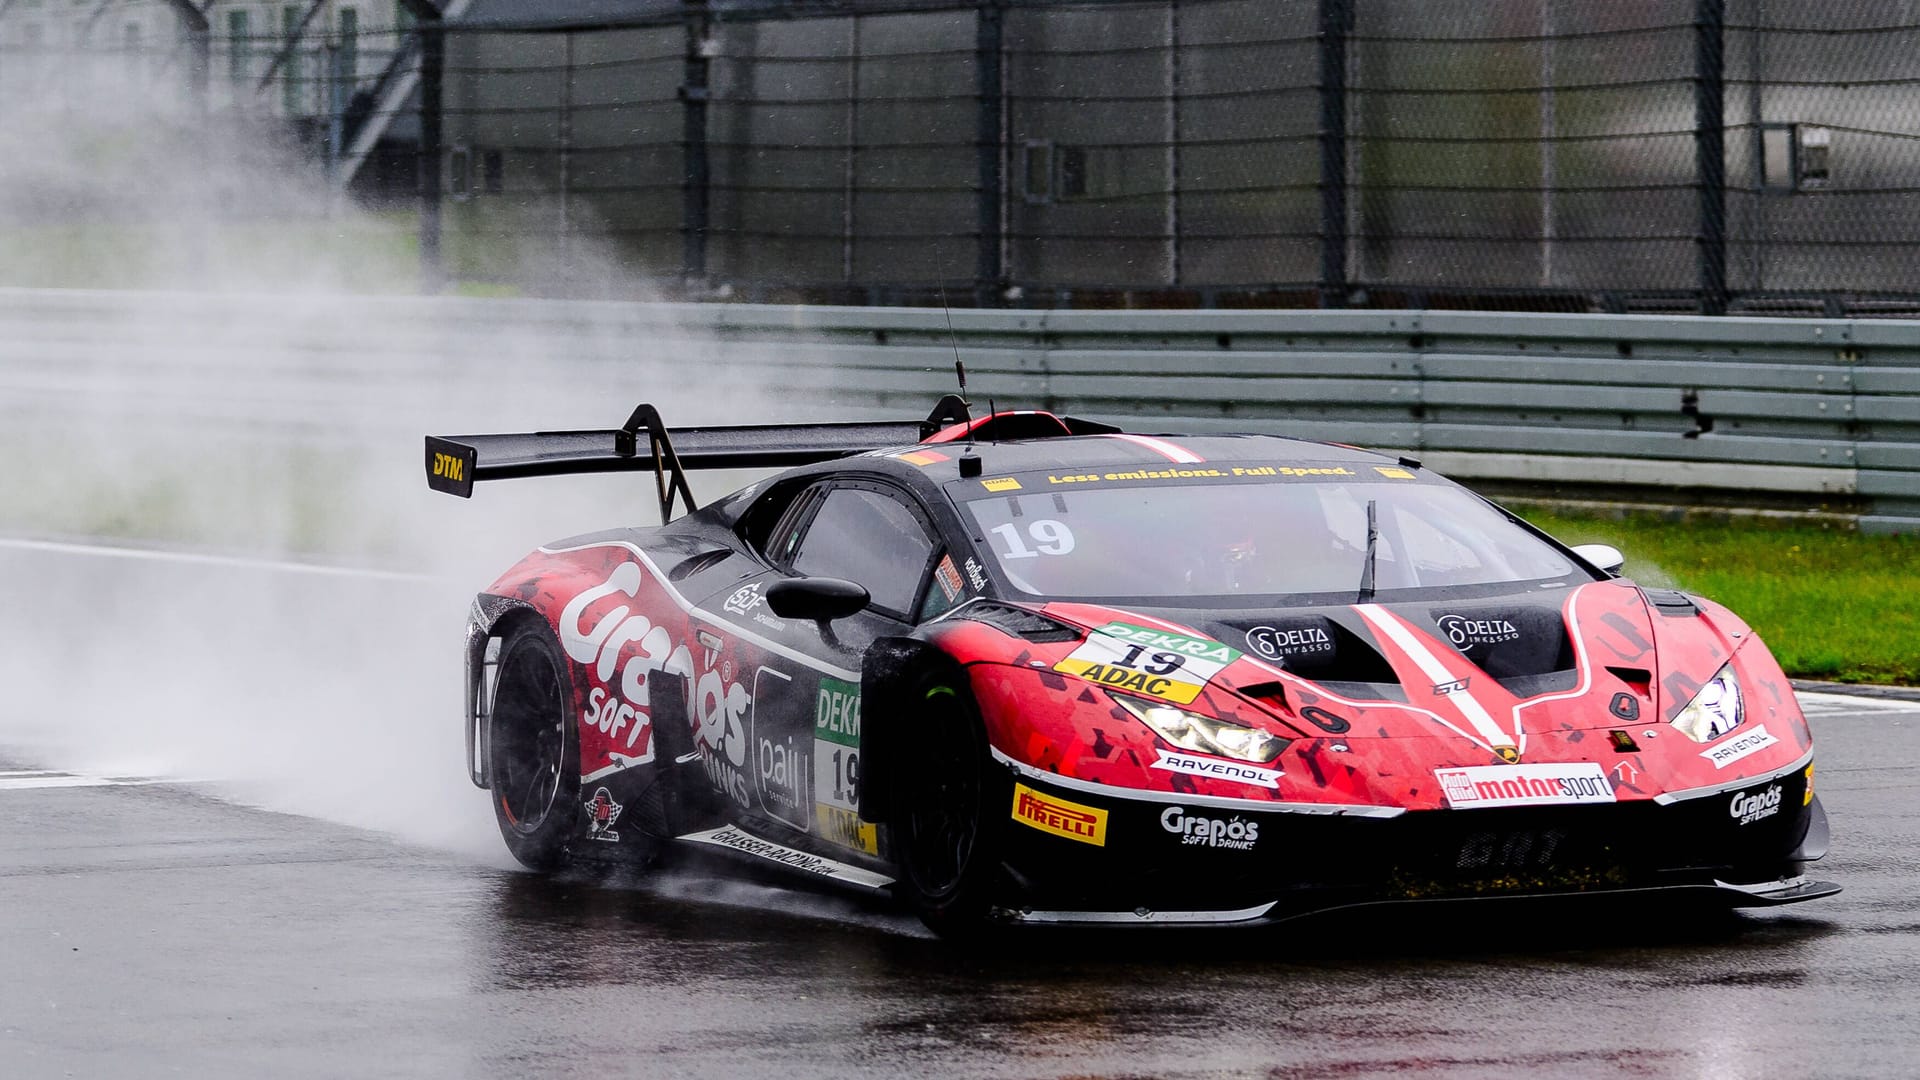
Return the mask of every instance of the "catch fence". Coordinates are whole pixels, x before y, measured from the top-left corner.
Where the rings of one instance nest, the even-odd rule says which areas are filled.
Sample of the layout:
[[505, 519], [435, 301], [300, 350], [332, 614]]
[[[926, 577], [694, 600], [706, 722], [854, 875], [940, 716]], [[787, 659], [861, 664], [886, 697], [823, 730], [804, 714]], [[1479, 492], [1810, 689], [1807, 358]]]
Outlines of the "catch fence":
[[407, 19], [388, 26], [293, 25], [236, 38], [216, 18], [200, 41], [216, 107], [280, 117], [339, 178], [371, 200], [417, 208], [424, 252], [436, 273], [561, 295], [617, 293], [630, 273], [686, 299], [1052, 307], [1412, 307], [1852, 315], [1920, 313], [1920, 6], [1903, 0], [1084, 0], [650, 0], [594, 5], [595, 18], [557, 21], [538, 4], [453, 0], [442, 19]]

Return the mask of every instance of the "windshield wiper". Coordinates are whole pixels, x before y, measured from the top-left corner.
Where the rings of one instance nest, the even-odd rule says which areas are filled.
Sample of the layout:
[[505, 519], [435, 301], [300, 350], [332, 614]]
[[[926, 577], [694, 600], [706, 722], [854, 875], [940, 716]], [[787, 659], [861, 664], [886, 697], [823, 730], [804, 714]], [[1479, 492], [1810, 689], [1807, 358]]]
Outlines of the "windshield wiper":
[[1377, 522], [1377, 501], [1370, 499], [1367, 503], [1367, 526], [1364, 565], [1359, 587], [1357, 603], [1365, 604], [1373, 602], [1375, 591], [1375, 564], [1378, 535]]

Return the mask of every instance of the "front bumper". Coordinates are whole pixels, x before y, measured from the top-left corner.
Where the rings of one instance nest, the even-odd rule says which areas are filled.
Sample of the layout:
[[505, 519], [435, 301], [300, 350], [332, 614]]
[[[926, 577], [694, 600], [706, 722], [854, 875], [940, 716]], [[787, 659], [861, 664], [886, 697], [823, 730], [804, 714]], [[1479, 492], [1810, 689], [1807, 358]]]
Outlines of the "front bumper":
[[[999, 906], [1011, 921], [1122, 924], [1218, 924], [1272, 921], [1353, 905], [1477, 898], [1627, 893], [1676, 889], [1694, 891], [1734, 907], [1791, 903], [1833, 894], [1839, 887], [1805, 879], [1805, 865], [1826, 853], [1825, 814], [1808, 790], [1810, 757], [1788, 768], [1668, 802], [1644, 800], [1597, 805], [1396, 812], [1388, 808], [1356, 808], [1351, 814], [1296, 807], [1276, 812], [1251, 800], [1181, 800], [1175, 795], [1097, 790], [1016, 767], [1015, 801], [1004, 847], [1009, 887]], [[1099, 829], [1045, 828], [1084, 811], [1098, 817]]]

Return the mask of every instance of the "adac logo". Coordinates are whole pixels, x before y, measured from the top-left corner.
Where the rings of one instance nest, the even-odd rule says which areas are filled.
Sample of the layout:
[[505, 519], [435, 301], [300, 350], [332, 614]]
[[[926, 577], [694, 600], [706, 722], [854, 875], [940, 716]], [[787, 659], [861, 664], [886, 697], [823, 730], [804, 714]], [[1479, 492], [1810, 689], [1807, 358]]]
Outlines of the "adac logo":
[[599, 787], [591, 799], [584, 804], [589, 817], [589, 839], [594, 840], [617, 842], [620, 836], [612, 829], [624, 809], [623, 805], [614, 802], [607, 788]]

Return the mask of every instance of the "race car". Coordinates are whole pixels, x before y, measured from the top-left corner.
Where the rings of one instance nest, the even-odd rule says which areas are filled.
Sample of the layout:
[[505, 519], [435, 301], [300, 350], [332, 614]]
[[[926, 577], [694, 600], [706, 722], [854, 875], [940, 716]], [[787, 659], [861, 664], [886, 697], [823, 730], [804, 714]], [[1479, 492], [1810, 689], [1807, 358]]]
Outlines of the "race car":
[[[426, 439], [429, 485], [465, 497], [479, 480], [602, 471], [653, 472], [663, 524], [576, 536], [534, 550], [477, 595], [466, 632], [468, 765], [516, 859], [539, 870], [581, 861], [645, 864], [695, 850], [902, 903], [939, 932], [960, 935], [1004, 923], [1263, 924], [1339, 907], [1469, 897], [1666, 890], [1736, 907], [1793, 903], [1840, 891], [1805, 872], [1829, 848], [1808, 726], [1782, 669], [1748, 625], [1710, 600], [1621, 578], [1622, 555], [1604, 544], [1570, 548], [1411, 458], [1271, 435], [1147, 435], [1040, 411], [972, 412], [951, 394], [922, 422], [667, 429], [645, 404], [620, 429]], [[785, 470], [694, 510], [687, 470], [746, 467]]]

